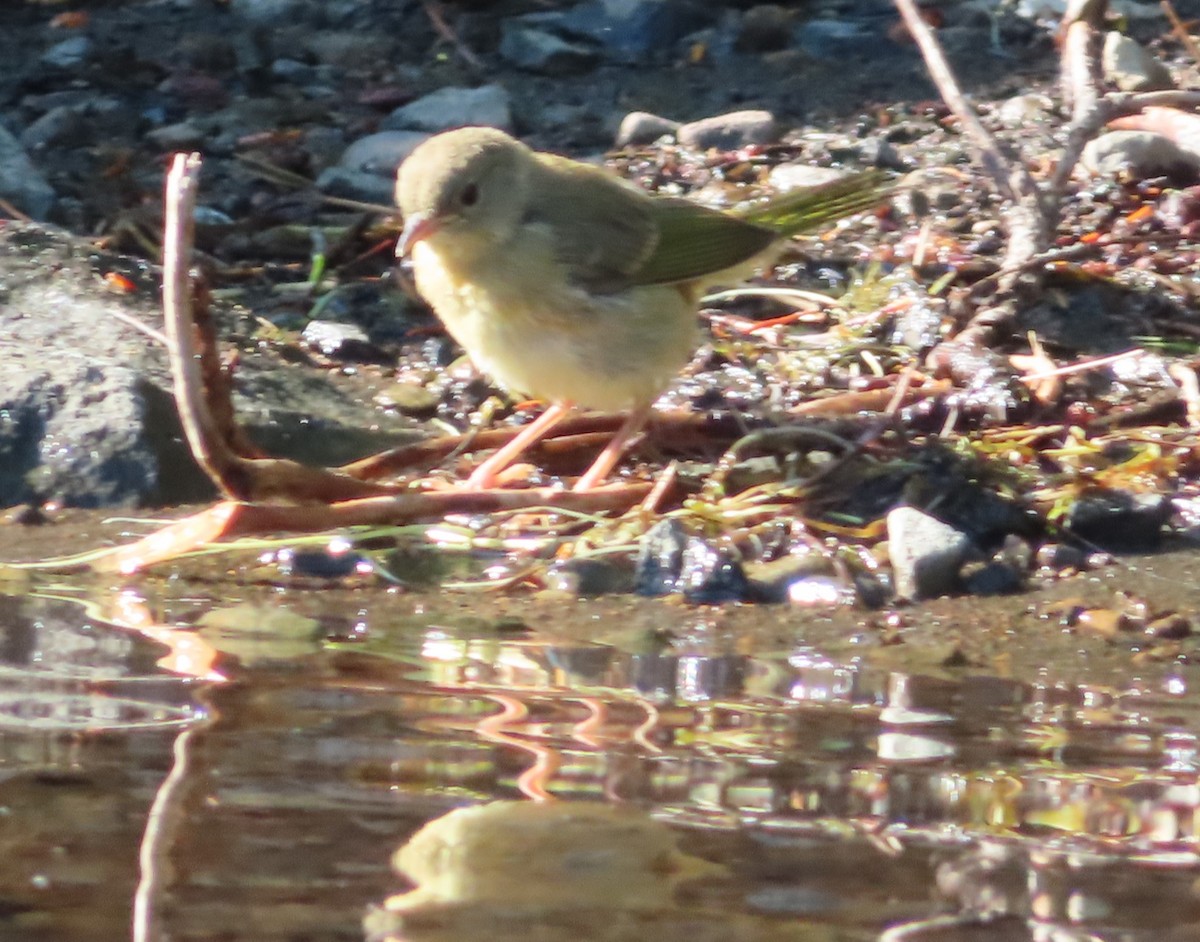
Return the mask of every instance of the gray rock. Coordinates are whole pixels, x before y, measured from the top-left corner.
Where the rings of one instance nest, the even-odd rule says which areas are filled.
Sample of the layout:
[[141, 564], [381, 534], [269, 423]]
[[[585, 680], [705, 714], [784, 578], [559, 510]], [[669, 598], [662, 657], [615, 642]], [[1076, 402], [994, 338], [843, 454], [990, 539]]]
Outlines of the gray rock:
[[433, 132], [471, 125], [492, 126], [508, 131], [513, 131], [510, 95], [504, 88], [496, 83], [475, 88], [445, 87], [397, 109], [379, 125], [384, 130], [406, 129]]
[[91, 39], [85, 35], [78, 35], [62, 41], [49, 48], [40, 58], [41, 63], [52, 68], [65, 69], [74, 69], [82, 65], [91, 54], [93, 46]]
[[774, 4], [764, 4], [749, 8], [742, 17], [734, 45], [739, 52], [765, 52], [781, 50], [788, 47], [791, 42], [791, 11], [782, 6]]
[[271, 26], [278, 26], [280, 22], [293, 23], [299, 14], [309, 5], [307, 0], [229, 0], [229, 10], [237, 16], [253, 22]]
[[715, 116], [684, 124], [678, 129], [677, 138], [681, 145], [698, 150], [735, 150], [748, 145], [760, 145], [772, 143], [778, 140], [780, 132], [776, 120], [770, 112], [759, 110], [745, 110]]
[[[212, 487], [183, 445], [162, 347], [117, 318], [120, 313], [161, 329], [157, 274], [139, 260], [99, 255], [92, 244], [53, 227], [12, 221], [0, 228], [0, 335], [3, 339], [3, 366], [0, 370], [0, 507], [50, 497], [71, 506], [92, 507], [194, 501], [211, 497]], [[253, 439], [273, 453], [316, 463], [339, 463], [402, 439], [400, 420], [358, 402], [359, 393], [337, 388], [327, 377], [287, 370], [279, 362], [256, 355], [242, 358], [235, 401], [238, 418]], [[133, 277], [138, 289], [129, 294], [107, 291], [99, 275], [111, 270]], [[381, 433], [362, 434], [366, 428], [382, 423]], [[228, 315], [218, 309], [218, 322]]]
[[146, 133], [145, 137], [163, 150], [168, 151], [188, 150], [198, 148], [209, 136], [204, 128], [186, 120], [154, 129]]
[[867, 46], [871, 37], [861, 24], [849, 19], [835, 18], [809, 19], [795, 29], [793, 39], [798, 48], [811, 58], [829, 61], [841, 61], [848, 55], [860, 55], [868, 51]]
[[1123, 91], [1138, 92], [1169, 89], [1174, 87], [1174, 82], [1168, 68], [1141, 45], [1131, 38], [1115, 31], [1111, 31], [1106, 34], [1101, 61], [1104, 77]]
[[895, 590], [898, 597], [911, 600], [937, 597], [958, 588], [961, 566], [976, 552], [969, 536], [951, 526], [913, 507], [898, 507], [889, 512], [886, 519], [889, 557], [892, 565]]
[[28, 157], [18, 140], [0, 125], [0, 196], [12, 202], [15, 206], [35, 219], [44, 219], [54, 205], [56, 194]]
[[553, 11], [526, 15], [519, 21], [558, 33], [567, 39], [585, 39], [603, 47], [610, 57], [627, 62], [642, 62], [648, 57], [672, 55], [676, 45], [682, 38], [715, 22], [719, 13], [715, 5], [689, 2], [685, 0], [586, 0], [564, 12]]
[[1200, 172], [1200, 153], [1184, 148], [1174, 141], [1162, 135], [1147, 131], [1118, 130], [1103, 134], [1093, 140], [1085, 147], [1081, 159], [1083, 166], [1094, 174], [1105, 175], [1128, 173], [1136, 178], [1184, 173], [1190, 175]]
[[567, 75], [587, 72], [599, 62], [599, 55], [595, 47], [565, 40], [549, 32], [514, 21], [505, 21], [499, 51], [501, 56], [515, 67], [549, 75]]
[[354, 141], [345, 151], [338, 162], [338, 167], [358, 173], [372, 174], [393, 180], [400, 163], [421, 143], [429, 137], [427, 133], [407, 131], [382, 131]]
[[320, 191], [329, 195], [349, 199], [390, 205], [394, 199], [394, 181], [385, 176], [375, 173], [356, 171], [339, 166], [334, 166], [326, 169], [317, 176], [316, 185]]
[[681, 123], [647, 112], [635, 111], [627, 114], [622, 120], [615, 137], [615, 146], [619, 148], [647, 145], [665, 136], [675, 134]]
[[87, 142], [90, 137], [90, 125], [85, 116], [82, 108], [62, 106], [50, 110], [25, 128], [19, 139], [22, 147], [32, 154], [53, 145], [67, 147], [77, 147]]

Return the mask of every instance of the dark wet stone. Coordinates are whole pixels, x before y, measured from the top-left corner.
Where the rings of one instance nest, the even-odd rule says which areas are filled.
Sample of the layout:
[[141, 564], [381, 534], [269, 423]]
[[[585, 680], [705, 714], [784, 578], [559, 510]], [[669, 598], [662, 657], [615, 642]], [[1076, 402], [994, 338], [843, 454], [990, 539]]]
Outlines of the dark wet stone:
[[749, 600], [752, 595], [752, 589], [739, 560], [730, 547], [715, 545], [699, 537], [692, 537], [684, 550], [678, 584], [685, 600], [693, 604], [718, 604]]
[[309, 577], [325, 579], [344, 579], [359, 573], [362, 567], [369, 567], [369, 562], [360, 553], [317, 549], [283, 551], [277, 555], [276, 563], [281, 573], [293, 577]]
[[587, 0], [563, 12], [534, 13], [521, 18], [521, 22], [531, 24], [560, 33], [566, 38], [586, 39], [604, 48], [609, 57], [628, 62], [642, 62], [648, 57], [665, 57], [673, 54], [675, 45], [686, 36], [714, 22], [718, 12], [709, 5], [678, 0]]
[[778, 140], [780, 129], [774, 117], [770, 112], [759, 110], [746, 110], [719, 115], [684, 124], [677, 130], [677, 139], [681, 145], [697, 150], [735, 150], [751, 145], [762, 145], [772, 143]]
[[1047, 568], [1055, 571], [1072, 570], [1081, 571], [1087, 568], [1087, 555], [1083, 550], [1077, 547], [1062, 543], [1048, 543], [1040, 547], [1036, 556], [1036, 561], [1039, 568]]
[[40, 58], [41, 63], [52, 68], [65, 70], [76, 69], [84, 63], [93, 51], [93, 42], [87, 35], [76, 35], [62, 41], [50, 47]]
[[1010, 564], [1000, 561], [994, 561], [964, 573], [964, 589], [972, 595], [988, 596], [1014, 593], [1024, 589], [1024, 576], [1023, 571]]
[[301, 340], [327, 357], [344, 361], [385, 363], [391, 361], [389, 357], [369, 340], [366, 331], [357, 325], [325, 320], [313, 320], [306, 326], [301, 335]]
[[634, 590], [636, 594], [647, 596], [659, 596], [669, 594], [677, 590], [683, 562], [683, 554], [688, 541], [688, 535], [680, 522], [672, 517], [657, 523], [641, 538], [635, 567]]
[[974, 551], [973, 543], [967, 535], [940, 520], [912, 507], [897, 507], [887, 515], [888, 551], [893, 569], [893, 578], [898, 598], [911, 600], [935, 597], [951, 592], [959, 586], [959, 570]]
[[0, 197], [7, 199], [28, 215], [36, 219], [45, 219], [55, 202], [56, 193], [34, 165], [17, 139], [0, 124]]
[[809, 19], [797, 26], [794, 32], [794, 42], [805, 53], [814, 59], [837, 60], [849, 55], [861, 55], [873, 36], [860, 23], [840, 17], [836, 18]]
[[504, 59], [518, 68], [555, 76], [578, 74], [588, 71], [598, 64], [600, 57], [595, 48], [581, 43], [565, 40], [554, 34], [516, 21], [506, 21], [503, 27], [503, 35], [499, 50]]
[[783, 6], [774, 4], [763, 4], [749, 8], [742, 16], [734, 43], [734, 47], [737, 51], [750, 53], [775, 51], [787, 48], [792, 41], [791, 32], [792, 11]]
[[1095, 547], [1111, 551], [1143, 551], [1155, 549], [1161, 544], [1164, 526], [1172, 514], [1172, 506], [1169, 497], [1156, 494], [1138, 494], [1115, 490], [1096, 490], [1078, 497], [1063, 521], [1067, 532]]
[[555, 564], [546, 573], [545, 580], [548, 589], [565, 592], [578, 597], [590, 597], [627, 592], [633, 587], [633, 574], [629, 569], [618, 565], [608, 558], [571, 558]]
[[665, 136], [673, 135], [680, 126], [679, 122], [643, 111], [635, 111], [629, 113], [623, 118], [616, 134], [615, 145], [618, 148], [647, 145]]

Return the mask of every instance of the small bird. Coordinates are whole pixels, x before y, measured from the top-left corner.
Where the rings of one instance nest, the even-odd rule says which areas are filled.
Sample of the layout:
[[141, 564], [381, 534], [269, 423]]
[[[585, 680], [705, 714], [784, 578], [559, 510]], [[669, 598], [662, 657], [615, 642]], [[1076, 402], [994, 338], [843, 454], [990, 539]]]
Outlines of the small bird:
[[740, 213], [719, 211], [685, 199], [655, 196], [598, 167], [534, 150], [500, 130], [468, 126], [435, 135], [417, 147], [399, 168], [395, 193], [405, 221], [396, 256], [411, 255], [417, 288], [475, 364], [507, 390], [549, 401], [543, 414], [476, 468], [466, 484], [475, 490], [494, 486], [502, 469], [544, 436], [577, 405], [602, 410], [631, 410], [617, 434], [574, 487], [578, 491], [593, 489], [605, 479], [647, 419], [654, 401], [689, 359], [698, 342], [697, 303], [707, 287], [743, 281], [792, 234], [877, 204], [883, 192], [882, 173], [869, 171], [801, 192], [789, 193]]

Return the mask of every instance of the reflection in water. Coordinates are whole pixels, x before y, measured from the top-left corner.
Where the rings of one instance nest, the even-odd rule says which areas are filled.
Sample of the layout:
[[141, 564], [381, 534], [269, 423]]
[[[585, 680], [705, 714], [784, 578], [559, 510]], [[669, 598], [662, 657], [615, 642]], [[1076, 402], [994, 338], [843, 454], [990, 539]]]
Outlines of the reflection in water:
[[[371, 924], [375, 934], [415, 939], [706, 938], [951, 941], [1200, 939], [1196, 701], [1181, 676], [1128, 690], [1028, 684], [992, 676], [946, 679], [877, 670], [862, 662], [837, 662], [807, 648], [760, 657], [692, 644], [657, 650], [539, 642], [412, 623], [392, 625], [365, 641], [324, 647], [310, 635], [273, 648], [252, 610], [240, 611], [237, 629], [186, 631], [131, 617], [125, 597], [118, 630], [67, 605], [0, 600], [0, 938], [96, 940], [127, 937], [135, 891], [140, 937], [200, 940], [361, 939], [361, 916], [370, 901], [389, 900]], [[170, 641], [174, 667], [235, 682], [203, 686], [157, 667], [166, 649], [146, 636]], [[400, 897], [386, 861], [405, 842], [397, 864], [419, 887]]]

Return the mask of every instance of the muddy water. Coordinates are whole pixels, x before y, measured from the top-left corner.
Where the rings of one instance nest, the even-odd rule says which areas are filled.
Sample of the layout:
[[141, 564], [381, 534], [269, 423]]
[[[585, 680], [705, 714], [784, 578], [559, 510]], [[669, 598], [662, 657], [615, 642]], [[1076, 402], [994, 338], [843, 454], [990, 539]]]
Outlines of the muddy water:
[[1194, 555], [1142, 560], [1002, 602], [944, 600], [900, 613], [811, 614], [778, 608], [699, 610], [647, 599], [585, 603], [552, 596], [416, 595], [365, 584], [355, 588], [171, 579], [114, 585], [34, 579], [0, 600], [0, 940], [324, 940], [378, 938], [421, 940], [729, 939], [768, 940], [1154, 940], [1200, 938], [1200, 757], [1193, 639], [1153, 645], [1130, 633], [1109, 640], [1062, 627], [1052, 599], [1078, 596], [1101, 605], [1130, 588], [1190, 615], [1200, 595], [1190, 578]]

